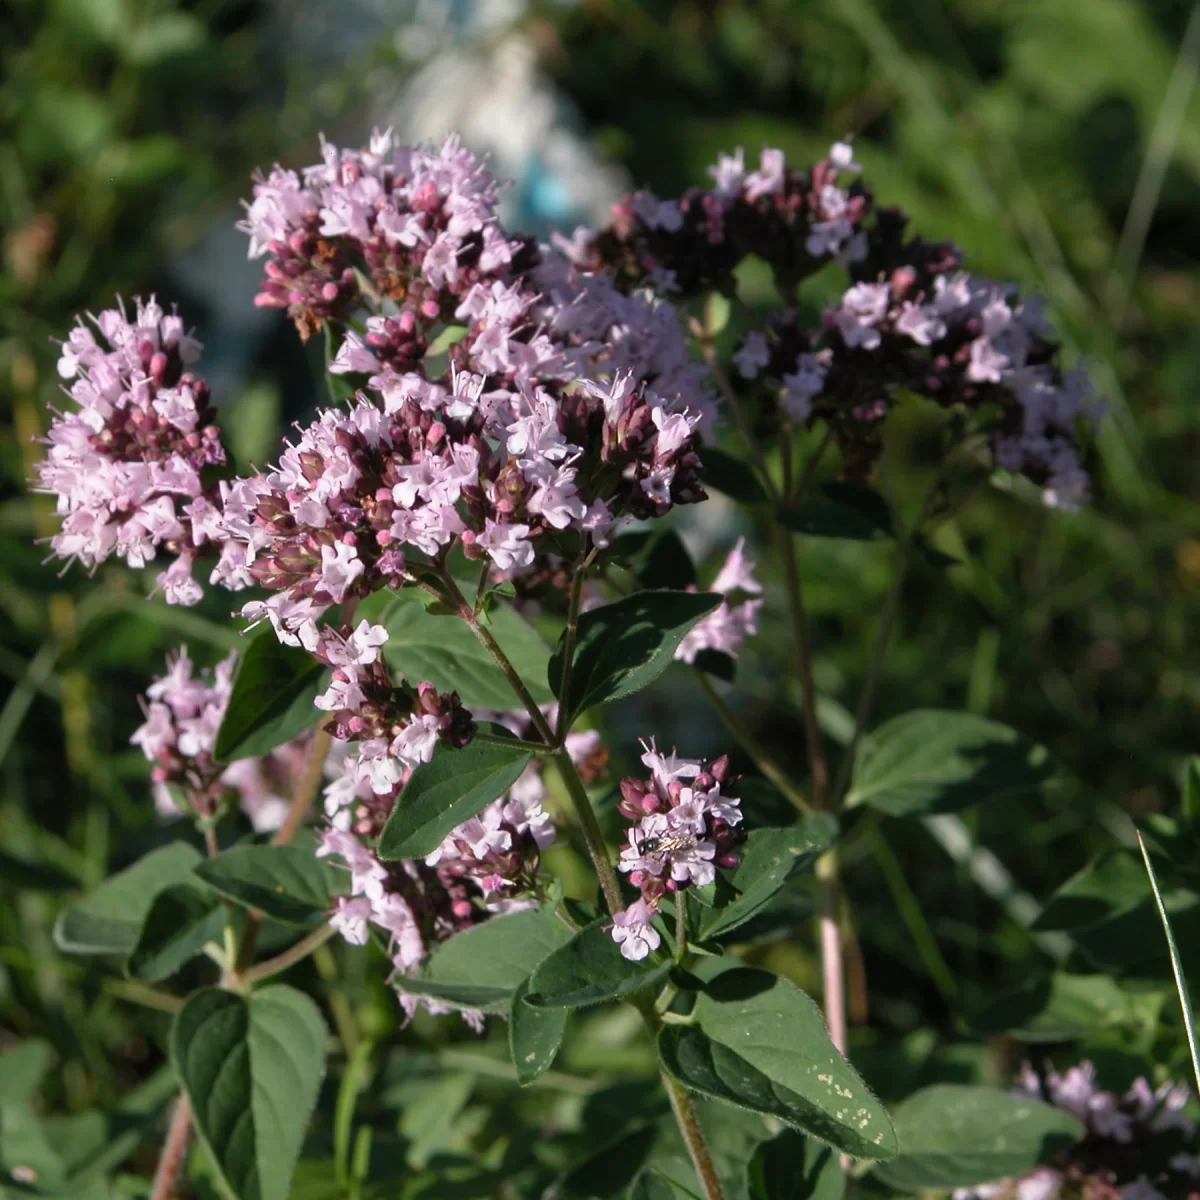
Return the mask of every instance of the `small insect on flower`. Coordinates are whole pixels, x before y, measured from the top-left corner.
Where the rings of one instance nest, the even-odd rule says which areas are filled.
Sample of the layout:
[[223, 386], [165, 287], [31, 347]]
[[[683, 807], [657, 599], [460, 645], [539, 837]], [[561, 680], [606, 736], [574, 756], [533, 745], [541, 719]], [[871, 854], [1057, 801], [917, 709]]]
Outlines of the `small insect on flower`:
[[676, 852], [695, 848], [698, 844], [698, 838], [692, 835], [674, 835], [676, 836], [651, 837], [641, 840], [639, 847], [641, 853], [647, 855], [665, 855]]

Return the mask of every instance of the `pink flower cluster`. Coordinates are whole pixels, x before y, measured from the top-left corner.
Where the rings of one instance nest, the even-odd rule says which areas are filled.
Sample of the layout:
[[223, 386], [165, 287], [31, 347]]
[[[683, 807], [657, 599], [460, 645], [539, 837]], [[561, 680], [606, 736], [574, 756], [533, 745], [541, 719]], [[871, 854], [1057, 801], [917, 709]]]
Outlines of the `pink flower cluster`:
[[652, 740], [641, 759], [651, 772], [649, 779], [626, 778], [621, 782], [619, 810], [632, 823], [617, 866], [641, 892], [640, 898], [623, 912], [615, 914], [612, 936], [626, 959], [641, 960], [659, 947], [662, 938], [650, 922], [663, 896], [675, 894], [691, 886], [704, 886], [714, 881], [717, 869], [737, 866], [736, 846], [739, 842], [742, 817], [738, 799], [721, 791], [733, 783], [726, 756], [709, 763], [660, 754]]
[[242, 229], [250, 235], [250, 258], [269, 254], [265, 278], [256, 304], [287, 309], [305, 338], [315, 331], [322, 320], [347, 316], [361, 300], [354, 267], [362, 269], [376, 292], [398, 304], [415, 321], [410, 333], [439, 319], [450, 320], [457, 303], [479, 281], [522, 269], [533, 250], [528, 239], [508, 237], [496, 220], [497, 184], [475, 156], [452, 137], [438, 151], [397, 145], [390, 130], [374, 134], [367, 149], [353, 151], [322, 142], [322, 163], [297, 172], [278, 167], [257, 179]]
[[687, 297], [734, 287], [733, 268], [750, 253], [766, 261], [788, 303], [798, 283], [833, 260], [848, 268], [852, 282], [816, 332], [799, 325], [794, 307], [775, 314], [768, 330], [749, 330], [733, 358], [743, 381], [766, 380], [754, 390], [769, 414], [800, 424], [823, 419], [834, 433], [849, 478], [865, 478], [880, 454], [882, 421], [903, 392], [925, 393], [943, 406], [980, 410], [996, 463], [1039, 484], [1046, 504], [1071, 508], [1086, 499], [1090, 483], [1081, 462], [1080, 435], [1101, 413], [1082, 371], [1064, 372], [1038, 297], [1022, 299], [1013, 287], [966, 274], [954, 246], [906, 237], [907, 218], [897, 209], [875, 208], [871, 192], [858, 180], [843, 188], [839, 177], [862, 170], [845, 142], [805, 173], [791, 169], [778, 149], [763, 149], [758, 170], [747, 172], [742, 151], [719, 157], [709, 190], [691, 189], [675, 202], [638, 192], [614, 207], [611, 224], [599, 232], [578, 230], [569, 245], [573, 260], [594, 272], [607, 271], [617, 286], [627, 290], [648, 286]]
[[1038, 1167], [1023, 1177], [955, 1191], [953, 1200], [1054, 1200], [1068, 1196], [1086, 1196], [1093, 1200], [1161, 1200], [1200, 1192], [1200, 1154], [1194, 1153], [1196, 1122], [1183, 1111], [1193, 1098], [1187, 1086], [1168, 1082], [1154, 1090], [1145, 1078], [1137, 1078], [1123, 1097], [1098, 1087], [1094, 1065], [1086, 1061], [1060, 1072], [1049, 1068], [1041, 1079], [1029, 1064], [1024, 1065], [1013, 1093], [1052, 1104], [1074, 1115], [1087, 1130], [1084, 1141], [1064, 1154], [1061, 1161]]
[[246, 758], [223, 767], [212, 760], [216, 737], [230, 697], [235, 655], [231, 654], [210, 671], [196, 672], [185, 645], [168, 658], [168, 672], [148, 687], [144, 707], [146, 719], [130, 739], [154, 765], [151, 772], [157, 811], [162, 818], [178, 815], [182, 807], [190, 807], [198, 816], [212, 816], [226, 798], [234, 797], [258, 833], [278, 829], [286, 814], [292, 783], [301, 774], [308, 738], [306, 734], [260, 758]]
[[[997, 465], [1040, 482], [1046, 505], [1075, 508], [1087, 498], [1090, 481], [1080, 461], [1077, 427], [1095, 422], [1103, 411], [1082, 368], [1063, 374], [1054, 360], [1056, 350], [1040, 297], [1019, 298], [1014, 287], [962, 272], [929, 274], [913, 266], [901, 266], [873, 283], [857, 283], [847, 290], [840, 306], [827, 315], [844, 351], [889, 353], [903, 361], [903, 371], [896, 374], [899, 387], [910, 381], [943, 404], [959, 403], [973, 408], [991, 401], [1003, 411], [991, 437]], [[838, 365], [841, 370], [857, 369], [861, 355], [842, 353]], [[790, 385], [784, 380], [785, 404]]]
[[[365, 944], [372, 926], [386, 936], [397, 972], [411, 975], [438, 943], [495, 915], [518, 911], [537, 902], [540, 852], [555, 842], [555, 829], [542, 803], [546, 793], [541, 763], [531, 764], [506, 794], [452, 831], [435, 851], [423, 859], [381, 862], [371, 844], [381, 831], [403, 784], [398, 785], [393, 796], [381, 797], [352, 770], [345, 774], [346, 762], [333, 767], [334, 778], [326, 791], [326, 811], [332, 826], [325, 832], [319, 855], [333, 855], [351, 870], [350, 895], [340, 898], [332, 922], [352, 944]], [[567, 750], [581, 767], [597, 763], [597, 735], [586, 733], [569, 736]], [[499, 721], [521, 736], [529, 733], [529, 718], [512, 714], [479, 714]], [[400, 993], [400, 1001], [410, 1017], [420, 1003], [436, 1012], [448, 1011], [437, 1002]], [[480, 1013], [463, 1013], [476, 1028], [483, 1021]]]
[[[726, 598], [720, 606], [690, 629], [675, 652], [675, 659], [692, 664], [703, 650], [711, 650], [736, 657], [746, 636], [756, 634], [758, 613], [762, 606], [762, 586], [754, 576], [754, 564], [744, 553], [744, 538], [739, 538], [708, 591], [722, 594]], [[745, 594], [748, 598], [733, 605], [727, 597], [735, 593]]]
[[[562, 257], [504, 233], [495, 216], [496, 184], [475, 158], [452, 139], [437, 151], [395, 146], [390, 134], [380, 134], [364, 152], [324, 147], [325, 163], [298, 174], [278, 168], [257, 184], [246, 222], [253, 254], [271, 254], [262, 303], [287, 305], [303, 326], [365, 308], [366, 326], [346, 331], [330, 370], [362, 379], [365, 386], [349, 409], [324, 411], [282, 455], [275, 470], [222, 485], [221, 558], [212, 580], [235, 588], [259, 583], [277, 594], [244, 610], [250, 618], [268, 617], [284, 640], [298, 639], [331, 604], [410, 581], [410, 567], [441, 559], [457, 544], [472, 558], [487, 558], [500, 578], [533, 571], [538, 553], [582, 536], [602, 546], [618, 518], [659, 516], [675, 504], [702, 500], [695, 449], [697, 427], [713, 417], [702, 370], [691, 361], [674, 309], [645, 296], [628, 296]], [[435, 368], [428, 352], [435, 333], [457, 327], [459, 335]], [[352, 263], [372, 285], [352, 288], [344, 263]]]
[[[346, 800], [364, 785], [374, 794], [391, 797], [417, 764], [429, 761], [439, 740], [456, 748], [467, 744], [474, 732], [474, 721], [455, 693], [440, 694], [429, 682], [420, 682], [415, 689], [406, 684], [395, 685], [380, 651], [388, 636], [385, 629], [363, 620], [353, 632], [307, 624], [299, 630], [307, 649], [331, 669], [331, 684], [314, 702], [317, 708], [333, 715], [327, 727], [340, 741], [357, 743], [357, 754], [347, 758], [340, 786]], [[339, 793], [335, 791], [332, 803], [339, 805]]]
[[156, 557], [160, 549], [178, 557], [157, 579], [169, 603], [195, 604], [202, 592], [191, 576], [191, 565], [211, 533], [209, 492], [201, 478], [202, 468], [225, 461], [205, 382], [189, 369], [199, 358], [200, 344], [185, 330], [181, 317], [165, 312], [153, 299], [137, 303], [132, 320], [122, 305], [78, 323], [65, 341], [57, 368], [76, 407], [56, 416], [45, 439], [48, 451], [36, 468], [35, 489], [55, 495], [63, 529], [50, 540], [56, 556], [92, 568], [114, 554], [138, 569]]
[[779, 276], [793, 285], [828, 260], [849, 263], [862, 259], [867, 245], [861, 226], [871, 210], [871, 194], [857, 179], [844, 188], [838, 178], [862, 171], [847, 143], [836, 143], [828, 156], [803, 173], [790, 168], [781, 149], [763, 148], [757, 170], [747, 171], [741, 148], [732, 155], [721, 155], [709, 172], [715, 184], [711, 189], [691, 188], [677, 200], [662, 200], [645, 191], [635, 193], [613, 207], [611, 225], [598, 233], [578, 229], [571, 244], [576, 260], [594, 271], [609, 267], [622, 287], [649, 284], [659, 292], [690, 295], [712, 288], [725, 290], [738, 263], [750, 253], [770, 262]]

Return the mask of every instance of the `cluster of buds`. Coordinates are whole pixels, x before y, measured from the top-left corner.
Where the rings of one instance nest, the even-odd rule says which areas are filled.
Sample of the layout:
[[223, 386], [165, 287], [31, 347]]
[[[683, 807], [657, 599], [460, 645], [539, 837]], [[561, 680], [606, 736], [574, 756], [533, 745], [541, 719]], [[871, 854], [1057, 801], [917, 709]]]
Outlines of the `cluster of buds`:
[[788, 166], [781, 150], [764, 147], [757, 171], [747, 171], [740, 147], [733, 156], [721, 155], [709, 172], [714, 181], [710, 189], [691, 188], [677, 200], [661, 200], [648, 192], [636, 192], [613, 207], [611, 224], [599, 233], [577, 231], [571, 244], [576, 260], [591, 270], [611, 269], [619, 285], [636, 288], [647, 283], [663, 293], [678, 292], [688, 296], [712, 289], [730, 291], [735, 267], [748, 255], [756, 255], [771, 265], [780, 281], [791, 287], [832, 259], [845, 264], [863, 258], [866, 240], [861, 228], [872, 207], [871, 193], [856, 179], [844, 188], [838, 178], [861, 172], [848, 143], [836, 143], [828, 157], [802, 173]]
[[[329, 823], [318, 854], [334, 856], [351, 871], [349, 895], [340, 898], [331, 920], [349, 942], [363, 944], [373, 925], [385, 934], [397, 973], [411, 974], [434, 947], [454, 934], [499, 914], [519, 911], [538, 901], [540, 852], [555, 842], [555, 829], [542, 804], [546, 794], [541, 760], [530, 764], [508, 792], [452, 831], [434, 851], [423, 859], [382, 862], [372, 847], [403, 788], [403, 779], [387, 794], [376, 793], [353, 765], [343, 746], [330, 760], [331, 782], [325, 793]], [[603, 767], [604, 753], [594, 732], [568, 735], [567, 749], [583, 774], [593, 779]], [[527, 714], [480, 712], [479, 716], [504, 725], [519, 737], [532, 732]], [[447, 1010], [435, 1001], [400, 993], [400, 1001], [410, 1017], [419, 1003], [437, 1013]], [[463, 1014], [476, 1027], [483, 1021], [480, 1014], [469, 1012]]]
[[1184, 1112], [1192, 1097], [1187, 1086], [1168, 1082], [1156, 1089], [1139, 1077], [1122, 1097], [1098, 1087], [1094, 1065], [1085, 1061], [1060, 1073], [1050, 1068], [1040, 1077], [1028, 1063], [1023, 1066], [1014, 1094], [1049, 1103], [1074, 1115], [1085, 1127], [1086, 1137], [1052, 1164], [1041, 1166], [1024, 1176], [956, 1191], [953, 1200], [1060, 1200], [1077, 1196], [1092, 1200], [1171, 1200], [1200, 1197], [1200, 1154], [1195, 1153], [1196, 1122]]
[[740, 801], [722, 791], [737, 781], [730, 776], [728, 758], [724, 756], [710, 763], [660, 754], [652, 740], [641, 759], [651, 772], [649, 779], [627, 778], [621, 781], [619, 811], [632, 823], [617, 866], [640, 891], [640, 898], [623, 912], [615, 914], [612, 936], [626, 959], [641, 960], [659, 947], [662, 938], [650, 922], [663, 897], [714, 882], [717, 869], [737, 866], [736, 848], [741, 839]]
[[285, 819], [291, 788], [302, 772], [308, 739], [307, 734], [274, 749], [267, 757], [243, 759], [224, 767], [213, 759], [216, 736], [230, 698], [235, 655], [230, 655], [209, 671], [195, 672], [185, 645], [168, 658], [168, 672], [149, 687], [143, 704], [146, 720], [130, 738], [153, 764], [151, 772], [156, 809], [163, 818], [177, 815], [183, 807], [202, 817], [213, 816], [228, 799], [236, 801], [258, 833], [277, 829]]
[[[755, 565], [744, 553], [744, 538], [739, 538], [712, 584], [706, 590], [726, 597], [720, 606], [691, 628], [677, 647], [674, 658], [692, 665], [701, 652], [711, 650], [736, 658], [745, 638], [757, 632], [758, 613], [762, 606], [762, 585], [753, 574]], [[731, 603], [729, 597], [736, 593], [747, 596], [739, 604]]]
[[115, 554], [137, 569], [156, 557], [160, 549], [178, 557], [157, 579], [169, 603], [194, 604], [202, 592], [191, 576], [191, 565], [203, 542], [209, 490], [200, 474], [205, 467], [225, 462], [206, 383], [188, 369], [198, 360], [201, 346], [186, 332], [181, 317], [167, 314], [154, 300], [137, 302], [132, 321], [122, 306], [79, 321], [63, 344], [58, 369], [77, 408], [56, 415], [45, 440], [48, 451], [36, 469], [36, 490], [56, 495], [63, 529], [50, 540], [56, 556], [92, 568]]
[[1081, 370], [1065, 372], [1038, 297], [1021, 298], [1014, 287], [964, 273], [960, 253], [951, 245], [906, 236], [907, 219], [898, 209], [874, 207], [871, 192], [858, 179], [843, 189], [839, 175], [860, 170], [847, 143], [836, 143], [828, 156], [805, 173], [787, 167], [781, 150], [763, 149], [759, 171], [746, 173], [741, 150], [710, 169], [715, 185], [667, 202], [639, 192], [614, 207], [611, 224], [597, 233], [578, 231], [569, 245], [574, 261], [593, 273], [607, 270], [616, 285], [628, 289], [648, 286], [689, 296], [733, 287], [732, 269], [749, 253], [767, 262], [784, 297], [832, 259], [849, 269], [852, 282], [816, 331], [801, 326], [792, 307], [774, 315], [767, 330], [750, 330], [733, 358], [739, 374], [774, 422], [826, 422], [842, 453], [848, 478], [868, 476], [881, 452], [883, 419], [905, 393], [922, 393], [945, 407], [979, 414], [996, 465], [1034, 481], [1048, 505], [1074, 507], [1086, 499], [1090, 483], [1081, 462], [1080, 435], [1102, 412]]

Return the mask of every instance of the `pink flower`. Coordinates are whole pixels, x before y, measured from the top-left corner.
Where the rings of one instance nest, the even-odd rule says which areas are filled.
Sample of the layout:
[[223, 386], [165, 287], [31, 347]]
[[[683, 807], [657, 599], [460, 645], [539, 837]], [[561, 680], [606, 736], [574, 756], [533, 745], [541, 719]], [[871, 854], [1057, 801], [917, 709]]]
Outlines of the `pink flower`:
[[662, 938], [650, 923], [651, 912], [644, 901], [638, 900], [624, 911], [613, 915], [612, 939], [620, 946], [622, 956], [633, 961], [643, 960], [652, 952], [658, 949]]

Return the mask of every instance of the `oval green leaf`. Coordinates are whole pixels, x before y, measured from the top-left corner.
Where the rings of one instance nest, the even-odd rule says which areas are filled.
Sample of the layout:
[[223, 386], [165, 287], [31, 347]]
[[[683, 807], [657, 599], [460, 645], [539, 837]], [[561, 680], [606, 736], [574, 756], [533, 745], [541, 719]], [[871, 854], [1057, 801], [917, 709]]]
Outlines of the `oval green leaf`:
[[966, 1085], [936, 1085], [914, 1093], [897, 1108], [894, 1122], [903, 1153], [874, 1171], [885, 1184], [905, 1191], [967, 1187], [1022, 1174], [1051, 1159], [1084, 1137], [1084, 1129], [1072, 1115], [1035, 1100], [1018, 1098], [1000, 1090]]
[[918, 709], [889, 721], [865, 738], [856, 757], [852, 787], [847, 804], [867, 804], [892, 816], [953, 812], [982, 801], [1039, 788], [1054, 778], [1057, 768], [1046, 750], [1010, 727], [968, 713]]
[[401, 993], [431, 996], [453, 1007], [508, 1014], [516, 992], [541, 961], [568, 941], [572, 932], [550, 909], [541, 908], [495, 917], [450, 938], [435, 951], [416, 976], [394, 975], [391, 982]]
[[789, 1128], [758, 1146], [749, 1164], [748, 1179], [750, 1200], [842, 1200], [845, 1193], [846, 1178], [834, 1149]]
[[[672, 664], [674, 653], [689, 629], [724, 602], [720, 594], [677, 591], [649, 591], [636, 593], [619, 601], [584, 613], [580, 618], [568, 696], [564, 701], [570, 719], [589, 707], [626, 696], [648, 685]], [[556, 691], [562, 678], [562, 640], [549, 663], [549, 683]]]
[[478, 814], [486, 805], [503, 795], [518, 780], [533, 756], [521, 747], [476, 741], [459, 750], [439, 744], [430, 762], [418, 765], [402, 791], [380, 837], [379, 854], [384, 861], [422, 857], [433, 852], [456, 826]]
[[[451, 615], [436, 615], [428, 611], [417, 596], [400, 592], [382, 612], [379, 619], [390, 635], [383, 652], [388, 665], [414, 685], [426, 680], [443, 692], [456, 691], [464, 704], [472, 708], [511, 709], [517, 700], [510, 684], [465, 622]], [[544, 682], [550, 650], [532, 627], [508, 606], [498, 605], [492, 609], [487, 626], [539, 705], [551, 702], [554, 697]]]
[[531, 980], [527, 1002], [535, 1007], [566, 1008], [594, 1004], [613, 999], [650, 986], [664, 979], [671, 969], [672, 961], [649, 958], [636, 962], [624, 958], [611, 936], [612, 918], [606, 916], [598, 919], [578, 933], [538, 965]]
[[301, 648], [282, 645], [270, 630], [253, 637], [239, 658], [233, 676], [230, 700], [216, 738], [214, 756], [218, 763], [262, 755], [313, 725], [321, 714], [313, 707], [313, 701], [322, 689], [325, 668]]
[[787, 827], [752, 830], [739, 851], [739, 865], [730, 875], [719, 875], [712, 908], [703, 910], [698, 931], [699, 940], [706, 940], [728, 933], [749, 921], [764, 909], [779, 890], [798, 872], [811, 864], [831, 843], [828, 821], [813, 821]]
[[153, 983], [168, 977], [201, 952], [209, 941], [220, 941], [227, 916], [226, 911], [211, 891], [191, 884], [181, 884], [166, 889], [156, 896], [147, 913], [136, 944], [125, 963], [128, 975]]
[[189, 1100], [196, 1130], [209, 1151], [223, 1181], [238, 1200], [284, 1200], [289, 1195], [291, 1179], [324, 1071], [325, 1024], [317, 1007], [306, 995], [284, 985], [273, 985], [245, 997], [215, 988], [195, 992], [174, 1020], [170, 1040], [171, 1057]]
[[569, 1009], [537, 1008], [525, 1002], [530, 989], [530, 980], [526, 979], [518, 987], [512, 998], [508, 1030], [510, 1054], [517, 1074], [518, 1083], [524, 1086], [534, 1081], [551, 1066], [561, 1046], [569, 1014]]
[[896, 1154], [896, 1137], [886, 1110], [831, 1042], [822, 1014], [812, 1000], [787, 981], [760, 970], [735, 967], [716, 976], [697, 996], [690, 1025], [665, 1025], [657, 1038], [660, 1057], [667, 1070], [687, 1087], [720, 1100], [782, 1120], [857, 1158], [888, 1159]]
[[185, 842], [175, 842], [151, 852], [123, 871], [111, 877], [77, 903], [61, 913], [54, 929], [54, 937], [58, 948], [68, 953], [126, 955], [135, 949], [147, 914], [156, 897], [170, 886], [189, 882], [194, 866], [201, 861], [201, 854]]
[[310, 926], [324, 921], [334, 906], [333, 897], [345, 888], [346, 876], [308, 850], [288, 845], [245, 845], [234, 847], [195, 866], [195, 874], [220, 894], [246, 907], [256, 909], [273, 919], [289, 925]]

